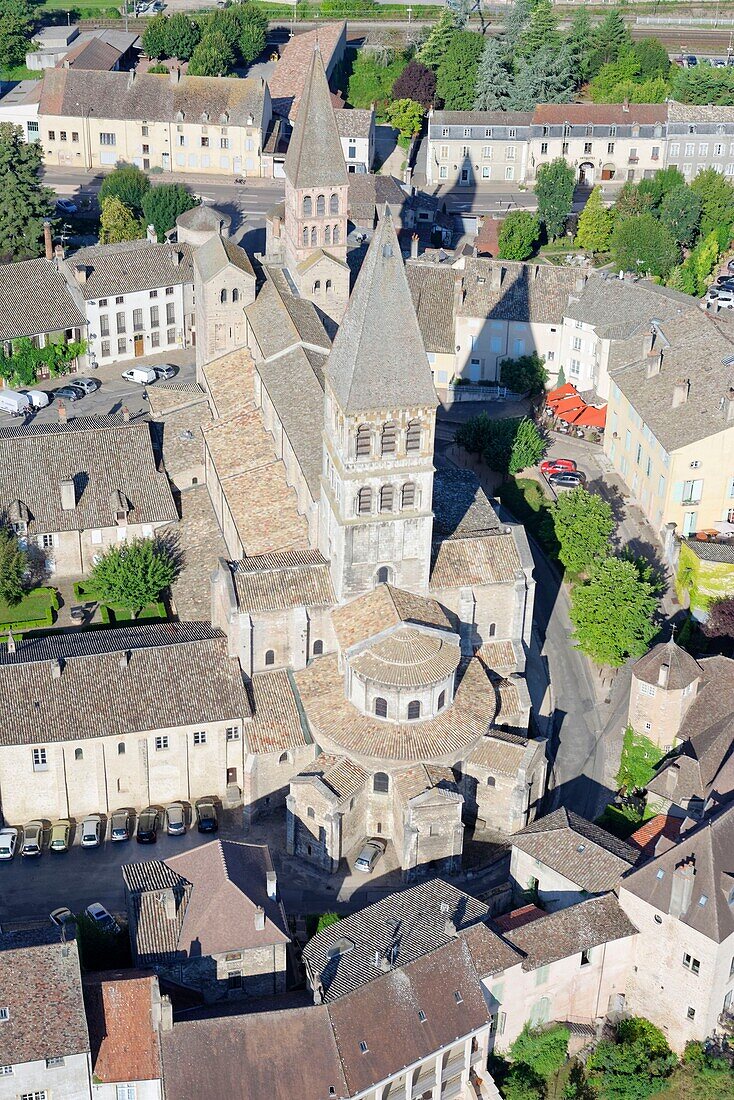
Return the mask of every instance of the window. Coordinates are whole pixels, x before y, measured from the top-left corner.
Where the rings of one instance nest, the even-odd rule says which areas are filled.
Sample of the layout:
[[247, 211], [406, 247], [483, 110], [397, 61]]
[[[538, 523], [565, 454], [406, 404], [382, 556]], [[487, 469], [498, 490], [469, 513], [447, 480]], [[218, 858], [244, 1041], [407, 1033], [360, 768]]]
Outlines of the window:
[[376, 583], [381, 584], [390, 582], [390, 571], [387, 566], [383, 566], [378, 569], [376, 577]]
[[591, 964], [591, 949], [585, 949], [581, 951], [581, 956], [580, 965], [583, 967]]
[[134, 331], [138, 332], [143, 330], [143, 310], [139, 308], [133, 310], [133, 327]]
[[333, 193], [330, 197], [329, 204], [329, 213], [332, 215], [337, 215], [339, 212], [339, 199], [337, 194]]
[[160, 333], [157, 331], [153, 331], [151, 334], [151, 347], [160, 347]]
[[107, 299], [99, 299], [98, 304], [99, 308], [106, 308], [108, 304], [108, 303]]
[[687, 1020], [695, 1020], [695, 1009], [691, 1006], [687, 1006]]
[[325, 216], [326, 210], [325, 195], [318, 195], [316, 201], [316, 215], [320, 217]]
[[111, 354], [111, 346], [109, 340], [101, 340], [101, 358], [109, 358]]
[[170, 346], [175, 343], [175, 329], [168, 329], [166, 335], [167, 342]]
[[48, 1094], [46, 1090], [42, 1090], [19, 1095], [18, 1100], [48, 1100]]
[[166, 287], [165, 292], [166, 296], [172, 296], [174, 292], [174, 287], [172, 286], [168, 286], [170, 287]]
[[371, 453], [371, 428], [367, 425], [363, 424], [358, 427], [356, 435], [356, 455], [358, 458], [363, 457], [369, 457]]
[[124, 304], [124, 296], [117, 296], [115, 300], [115, 304], [117, 305]]
[[241, 990], [243, 985], [241, 971], [231, 971], [227, 977], [227, 985], [228, 991], [232, 991]]
[[275, 661], [275, 655], [274, 650], [270, 649], [265, 652], [265, 660], [264, 662], [266, 666], [270, 666], [274, 665]]
[[562, 143], [562, 155], [567, 155], [569, 151], [569, 143], [565, 141], [563, 142]]
[[615, 143], [610, 141], [607, 145], [607, 153], [609, 154], [613, 154], [615, 149]]
[[193, 741], [194, 745], [202, 745], [206, 744], [207, 738], [206, 731], [197, 731], [193, 733]]
[[118, 755], [125, 755], [126, 750], [126, 746], [124, 742], [119, 742], [117, 748]]
[[437, 704], [437, 710], [442, 710], [445, 704], [445, 691], [441, 691], [438, 697]]
[[697, 504], [701, 502], [703, 479], [684, 481], [682, 501], [683, 504]]
[[226, 742], [240, 741], [240, 732], [239, 727], [226, 727]]
[[669, 147], [670, 156], [677, 158], [680, 154], [680, 144], [676, 142], [677, 143], [672, 143]]
[[536, 969], [536, 985], [543, 984], [548, 981], [550, 965], [544, 965]]
[[[39, 748], [34, 748], [32, 752], [33, 764], [33, 770], [38, 771], [47, 770], [47, 750], [44, 746]], [[2, 1015], [3, 1011], [7, 1012], [8, 1010], [0, 1009], [0, 1021], [4, 1018], [7, 1019], [7, 1016], [3, 1017]]]
[[383, 772], [376, 772], [373, 778], [373, 791], [376, 793], [389, 793], [389, 778], [387, 774]]
[[[168, 303], [166, 306], [166, 321], [167, 325], [171, 325], [175, 324], [175, 307], [174, 303]], [[169, 335], [169, 342], [171, 342], [171, 339]]]
[[83, 748], [75, 748], [75, 761], [79, 761], [83, 760]]
[[591, 154], [592, 152], [592, 143], [590, 142], [585, 142], [584, 145], [584, 153], [587, 154]]
[[13, 1074], [13, 1065], [0, 1065], [0, 1076], [8, 1076]]
[[484, 159], [492, 159], [492, 146], [486, 144], [483, 148], [483, 152], [482, 154]]
[[374, 712], [376, 716], [383, 718], [387, 718], [388, 712], [387, 701], [383, 698], [376, 698], [374, 702]]
[[50, 549], [54, 547], [55, 543], [55, 537], [53, 533], [46, 533], [41, 536], [41, 544], [43, 549]]
[[126, 331], [125, 314], [124, 312], [118, 312], [116, 315], [116, 330], [118, 335], [123, 333]]
[[384, 513], [393, 511], [394, 503], [394, 490], [392, 486], [382, 486], [380, 492], [380, 512]]
[[233, 288], [232, 293], [232, 302], [235, 303], [239, 301], [239, 291], [237, 288]]
[[100, 144], [107, 146], [116, 146], [116, 135], [113, 133], [106, 133], [102, 132], [100, 135]]
[[450, 133], [449, 128], [447, 127], [443, 127], [442, 130], [442, 137], [448, 137]]
[[282, 753], [281, 752], [278, 763], [281, 764], [286, 764], [290, 763], [290, 755], [287, 751]]
[[334, 245], [338, 245], [340, 242], [340, 231], [338, 225], [334, 225], [332, 233], [332, 241]]
[[310, 196], [305, 196], [303, 200], [302, 206], [302, 210], [303, 216], [308, 217], [312, 217], [312, 200]]
[[506, 149], [506, 160], [515, 160], [515, 146], [508, 146]]
[[54, 1057], [46, 1059], [46, 1069], [53, 1068], [64, 1066], [65, 1062], [64, 1057]]
[[688, 969], [694, 974], [700, 974], [700, 961], [687, 953], [684, 953], [683, 958], [683, 966]]
[[407, 713], [408, 720], [415, 720], [421, 717], [421, 706], [420, 701], [414, 700], [409, 702]]
[[573, 349], [580, 351], [582, 348], [582, 341], [580, 337], [573, 337]]
[[496, 787], [496, 778], [492, 776], [488, 776], [486, 781], [486, 785], [491, 788]]
[[548, 143], [546, 142], [542, 142], [541, 144], [540, 151], [541, 155], [547, 155], [548, 151]]
[[118, 355], [124, 355], [127, 350], [127, 344], [125, 336], [118, 338], [117, 345], [117, 349]]
[[100, 335], [103, 337], [109, 336], [109, 316], [105, 314], [100, 316]]
[[359, 490], [357, 497], [357, 510], [358, 514], [369, 514], [372, 509], [372, 490], [368, 487], [364, 487]]
[[150, 307], [150, 324], [151, 328], [156, 329], [159, 327], [159, 309], [157, 305]]
[[309, 240], [309, 231], [308, 227], [304, 226], [302, 234], [302, 242], [303, 246], [308, 246]]
[[439, 167], [439, 179], [448, 179], [448, 170], [447, 166], [443, 165]]
[[229, 138], [225, 137], [220, 137], [220, 149], [227, 150], [230, 146]]
[[360, 1041], [360, 1050], [363, 1054], [367, 1053], [369, 1048], [368, 1047], [367, 1043], [364, 1041]]
[[116, 1086], [116, 1100], [136, 1100], [136, 1089], [134, 1084], [125, 1084], [119, 1085]]
[[315, 819], [315, 811], [313, 807], [308, 807], [307, 810], [307, 817], [310, 819]]
[[391, 422], [383, 426], [381, 438], [381, 455], [387, 455], [394, 454], [396, 449], [397, 429], [396, 425]]
[[208, 148], [209, 146], [209, 137], [207, 136], [202, 136], [200, 140], [202, 149], [203, 148]]
[[640, 683], [640, 694], [648, 696], [655, 697], [656, 693], [656, 689], [655, 685], [644, 683]]
[[48, 134], [48, 140], [51, 141], [55, 141], [55, 131], [49, 129]]
[[421, 444], [421, 422], [418, 420], [411, 420], [407, 426], [406, 437], [406, 451], [411, 452], [419, 451]]
[[415, 506], [416, 498], [416, 488], [414, 483], [406, 483], [402, 488], [402, 499], [401, 503], [403, 508], [411, 508]]
[[169, 746], [169, 738], [167, 735], [155, 736], [155, 751], [163, 751], [168, 750]]
[[508, 138], [511, 139], [515, 139], [516, 137], [516, 128], [512, 127], [511, 126], [508, 130]]

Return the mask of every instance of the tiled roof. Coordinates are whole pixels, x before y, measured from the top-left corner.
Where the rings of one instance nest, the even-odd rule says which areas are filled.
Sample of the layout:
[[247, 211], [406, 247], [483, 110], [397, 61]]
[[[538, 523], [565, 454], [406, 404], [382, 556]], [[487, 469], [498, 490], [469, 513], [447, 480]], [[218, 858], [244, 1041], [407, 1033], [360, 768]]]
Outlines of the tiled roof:
[[[178, 517], [166, 474], [156, 469], [149, 424], [144, 422], [100, 428], [56, 431], [47, 429], [0, 440], [0, 508], [5, 512], [17, 500], [29, 510], [28, 532], [31, 537], [42, 533], [116, 527], [117, 494], [121, 493], [127, 504], [127, 524], [158, 524], [175, 521]], [[62, 507], [61, 481], [74, 480], [76, 505], [68, 510]]]
[[585, 102], [583, 103], [539, 104], [535, 107], [532, 118], [533, 123], [543, 123], [548, 124], [569, 122], [571, 125], [587, 123], [601, 125], [609, 124], [626, 125], [665, 123], [667, 119], [667, 104], [597, 104]]
[[[153, 243], [147, 240], [135, 240], [115, 244], [99, 245], [81, 249], [66, 261], [69, 282], [76, 281], [85, 301], [175, 285], [193, 283], [192, 248], [187, 244]], [[86, 280], [80, 282], [75, 272], [81, 268], [86, 269]], [[114, 301], [109, 308], [114, 311]]]
[[349, 665], [353, 672], [366, 679], [386, 686], [401, 687], [413, 687], [433, 684], [448, 677], [457, 667], [461, 659], [461, 652], [457, 641], [432, 634], [413, 626], [399, 626], [350, 658]]
[[394, 407], [436, 407], [437, 401], [431, 373], [406, 278], [403, 260], [388, 207], [373, 236], [342, 322], [337, 333], [327, 367], [327, 376], [340, 408], [347, 414]]
[[153, 1016], [153, 1002], [158, 983], [154, 974], [133, 970], [115, 972], [103, 972], [84, 976], [84, 999], [91, 1042], [92, 1069], [95, 1079], [105, 1084], [160, 1080], [162, 1074], [158, 1028]]
[[194, 262], [204, 282], [214, 278], [230, 264], [234, 266], [251, 277], [254, 283], [255, 276], [250, 259], [244, 249], [230, 240], [214, 234], [205, 243], [195, 250]]
[[[226, 637], [216, 630], [197, 631], [198, 624], [169, 623], [138, 628], [119, 628], [19, 641], [14, 655], [8, 654], [6, 645], [0, 645], [0, 745], [37, 744], [40, 737], [46, 743], [99, 737], [101, 728], [107, 736], [249, 717], [250, 707], [238, 661], [228, 656]], [[53, 676], [53, 664], [60, 660], [61, 675]]]
[[224, 417], [241, 408], [247, 408], [253, 392], [253, 362], [247, 349], [239, 349], [202, 366], [202, 374], [208, 391], [214, 403], [217, 415]]
[[523, 970], [531, 971], [558, 960], [567, 958], [610, 942], [636, 935], [638, 930], [627, 917], [613, 892], [600, 896], [546, 915], [507, 932], [505, 937], [525, 955]]
[[66, 944], [59, 943], [58, 930], [44, 930], [41, 934], [11, 933], [0, 935], [0, 1006], [9, 1009], [9, 1018], [1, 1024], [0, 1052], [3, 1065], [14, 1065], [54, 1058], [62, 1058], [89, 1051], [90, 1045], [83, 1005], [80, 967], [77, 946], [74, 940]]
[[632, 673], [636, 679], [649, 684], [657, 685], [661, 668], [665, 665], [668, 669], [667, 689], [679, 690], [702, 678], [702, 669], [694, 658], [672, 640], [656, 645], [633, 665]]
[[[101, 39], [95, 37], [72, 47], [64, 57], [63, 64], [78, 69], [89, 69], [111, 71], [119, 62], [126, 50], [115, 46]], [[131, 36], [134, 42], [136, 36]]]
[[517, 670], [518, 664], [518, 658], [513, 643], [508, 640], [486, 641], [478, 652], [478, 654], [488, 668], [499, 675], [508, 675]]
[[628, 839], [630, 844], [638, 848], [643, 857], [653, 856], [660, 845], [668, 846], [677, 840], [684, 822], [683, 818], [662, 814], [658, 814], [641, 825]]
[[245, 726], [244, 732], [249, 753], [264, 753], [281, 752], [300, 747], [311, 741], [306, 722], [302, 722], [292, 686], [290, 674], [283, 669], [255, 674], [252, 681], [254, 704], [253, 720]]
[[426, 352], [453, 355], [455, 350], [455, 318], [456, 288], [458, 284], [458, 273], [450, 266], [426, 263], [419, 261], [409, 261], [406, 265], [406, 275]]
[[[373, 124], [374, 112], [370, 109], [344, 109], [335, 112], [337, 127], [340, 137], [368, 138]], [[355, 180], [350, 180], [350, 199], [351, 197], [351, 187]]]
[[598, 337], [606, 339], [627, 339], [636, 333], [647, 333], [653, 319], [668, 321], [687, 311], [698, 308], [698, 300], [682, 293], [653, 283], [648, 280], [617, 279], [608, 273], [596, 273], [592, 272], [580, 293], [573, 292], [564, 311], [564, 316], [592, 325]]
[[683, 104], [668, 99], [668, 122], [704, 122], [708, 121], [721, 122], [734, 122], [734, 109], [730, 106], [721, 106], [709, 104]]
[[87, 323], [80, 295], [67, 285], [65, 278], [54, 262], [43, 258], [34, 258], [23, 261], [0, 265], [0, 340], [7, 341], [26, 336], [60, 332], [78, 327], [85, 328]]
[[534, 904], [530, 903], [502, 915], [493, 917], [493, 924], [496, 929], [503, 933], [519, 928], [535, 920], [542, 918], [546, 915], [545, 911]]
[[317, 549], [256, 556], [230, 563], [239, 606], [244, 610], [252, 613], [301, 607], [332, 606], [336, 603], [328, 562]]
[[408, 622], [420, 625], [450, 630], [451, 624], [446, 613], [437, 601], [407, 591], [388, 584], [379, 584], [372, 590], [334, 609], [332, 620], [342, 650], [347, 650], [354, 644], [372, 638], [393, 626]]
[[39, 110], [39, 115], [74, 119], [93, 114], [96, 119], [113, 119], [149, 122], [176, 122], [179, 114], [186, 123], [202, 123], [207, 119], [214, 125], [246, 126], [251, 116], [256, 127], [261, 126], [268, 93], [263, 82], [255, 78], [233, 78], [182, 76], [178, 79], [154, 74], [68, 69], [62, 68], [45, 70]]
[[337, 803], [343, 802], [363, 789], [368, 779], [368, 773], [356, 763], [344, 756], [321, 752], [318, 757], [298, 774], [295, 781], [311, 781], [316, 777], [327, 786], [333, 794]]
[[205, 203], [200, 203], [179, 215], [176, 220], [176, 225], [192, 231], [212, 230], [218, 232], [228, 229], [231, 224], [231, 217], [219, 208], [211, 206]]
[[639, 856], [638, 850], [607, 831], [566, 809], [559, 809], [536, 820], [512, 837], [513, 846], [535, 858], [590, 893], [602, 893], [615, 887], [624, 872], [634, 865]]
[[446, 797], [446, 801], [462, 802], [463, 798], [459, 793], [458, 787], [453, 773], [450, 768], [418, 763], [394, 773], [392, 778], [398, 797], [403, 804], [407, 804], [410, 800], [429, 790], [436, 790]]
[[282, 290], [276, 281], [268, 277], [253, 303], [246, 307], [245, 313], [263, 357], [267, 359], [301, 343], [314, 346], [328, 352], [331, 342], [312, 302], [301, 298], [296, 298]]
[[430, 577], [430, 589], [435, 590], [472, 585], [500, 584], [513, 581], [517, 572], [522, 566], [514, 536], [510, 533], [444, 540], [439, 544]]
[[731, 540], [721, 541], [704, 541], [688, 538], [684, 543], [693, 554], [701, 560], [727, 564], [734, 564], [734, 547]]
[[493, 731], [481, 739], [469, 755], [468, 761], [471, 765], [486, 769], [494, 775], [502, 775], [514, 779], [527, 754], [528, 745], [532, 743], [527, 738], [502, 731]]
[[440, 466], [435, 472], [433, 487], [434, 535], [460, 537], [500, 531], [501, 527], [498, 516], [473, 471]]
[[337, 52], [340, 41], [346, 34], [346, 23], [342, 22], [327, 22], [315, 29], [295, 36], [287, 42], [268, 82], [273, 103], [273, 113], [290, 118], [292, 123], [296, 118], [313, 55], [317, 46], [320, 53], [326, 73], [330, 77], [338, 61]]
[[[457, 315], [465, 317], [548, 324], [561, 324], [568, 303], [569, 295], [574, 291], [579, 275], [578, 269], [537, 263], [527, 263], [479, 258], [466, 260], [461, 280], [460, 292], [457, 307]], [[500, 272], [500, 279], [493, 284], [493, 274]]]
[[399, 723], [380, 720], [361, 713], [344, 697], [344, 681], [336, 656], [324, 656], [295, 674], [298, 690], [315, 738], [324, 747], [375, 760], [431, 762], [468, 753], [476, 742], [487, 730], [494, 718], [497, 704], [493, 687], [479, 660], [470, 660], [458, 683], [453, 704], [447, 707], [434, 719]]
[[530, 125], [532, 118], [532, 112], [505, 111], [435, 111], [430, 120], [432, 126], [467, 125], [473, 125], [490, 126], [494, 125], [507, 126], [517, 126]]
[[321, 53], [315, 48], [304, 65], [306, 73], [303, 93], [298, 106], [294, 129], [289, 144], [285, 162], [285, 174], [290, 185], [296, 189], [343, 186], [349, 183], [344, 156], [338, 131]]
[[327, 356], [313, 352], [309, 356], [302, 347], [296, 347], [274, 359], [260, 362], [256, 369], [275, 409], [308, 486], [312, 499], [317, 502], [320, 497], [320, 486], [323, 462], [322, 441], [324, 406], [323, 371]]
[[[355, 225], [370, 228], [374, 226], [376, 217], [382, 214], [383, 207], [388, 204], [393, 214], [400, 219], [402, 209], [408, 198], [395, 177], [368, 173], [355, 173], [350, 176], [348, 200], [350, 218]], [[344, 115], [354, 113], [350, 111], [337, 112], [337, 119]]]
[[434, 879], [390, 895], [347, 916], [319, 932], [308, 941], [303, 953], [310, 975], [321, 982], [325, 1001], [332, 1001], [374, 980], [383, 972], [375, 963], [375, 954], [389, 954], [391, 968], [399, 968], [451, 941], [454, 933], [446, 930], [446, 919], [452, 919], [460, 933], [488, 919], [491, 912], [486, 904], [440, 879]]

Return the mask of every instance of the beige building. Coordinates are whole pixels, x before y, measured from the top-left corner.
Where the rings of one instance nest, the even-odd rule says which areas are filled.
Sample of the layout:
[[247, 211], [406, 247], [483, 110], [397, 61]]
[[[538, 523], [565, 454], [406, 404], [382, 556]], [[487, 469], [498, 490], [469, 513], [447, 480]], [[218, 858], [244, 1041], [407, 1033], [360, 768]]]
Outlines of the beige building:
[[105, 72], [61, 67], [44, 73], [38, 116], [45, 163], [88, 170], [127, 162], [149, 171], [221, 175], [262, 176], [262, 150], [272, 118], [270, 95], [264, 81], [254, 78], [183, 77], [176, 68], [169, 76], [120, 72]]
[[702, 666], [687, 652], [670, 640], [655, 646], [633, 666], [628, 715], [629, 725], [661, 748], [666, 753], [685, 735], [683, 731], [686, 714], [697, 696], [697, 692], [703, 680]]
[[426, 170], [428, 184], [436, 186], [473, 188], [494, 181], [522, 183], [527, 178], [529, 147], [532, 117], [532, 112], [431, 111], [428, 118], [427, 163]]

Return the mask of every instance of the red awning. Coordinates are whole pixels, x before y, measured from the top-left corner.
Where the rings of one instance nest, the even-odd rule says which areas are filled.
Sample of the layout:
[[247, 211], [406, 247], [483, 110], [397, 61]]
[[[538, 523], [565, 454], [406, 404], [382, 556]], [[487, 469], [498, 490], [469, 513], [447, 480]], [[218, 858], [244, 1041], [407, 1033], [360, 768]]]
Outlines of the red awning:
[[574, 424], [586, 427], [599, 428], [604, 429], [606, 422], [607, 405], [600, 408], [593, 406], [586, 406], [581, 410], [573, 421]]
[[562, 399], [572, 396], [579, 397], [575, 388], [571, 383], [567, 383], [562, 386], [546, 394], [546, 403], [551, 406], [556, 406]]

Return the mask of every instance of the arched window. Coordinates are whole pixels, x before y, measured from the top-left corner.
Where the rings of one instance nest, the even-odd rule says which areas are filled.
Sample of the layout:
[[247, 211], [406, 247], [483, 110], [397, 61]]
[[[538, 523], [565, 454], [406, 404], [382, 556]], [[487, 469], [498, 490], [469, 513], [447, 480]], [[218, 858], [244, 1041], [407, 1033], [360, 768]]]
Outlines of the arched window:
[[325, 289], [327, 293], [331, 291], [332, 287], [332, 282], [330, 279], [326, 279]]
[[363, 424], [358, 427], [356, 437], [356, 457], [368, 457], [371, 453], [371, 430], [369, 425]]
[[316, 227], [312, 227], [311, 230], [311, 241], [310, 239], [311, 246], [317, 246], [317, 231]]
[[307, 814], [308, 818], [313, 819], [315, 818], [315, 811], [313, 807], [308, 807], [307, 810]]
[[417, 420], [411, 420], [408, 425], [406, 435], [406, 451], [410, 452], [419, 451], [421, 444], [421, 422]]
[[227, 290], [223, 288], [220, 293], [220, 303], [224, 304], [225, 303], [227, 302]]
[[372, 509], [372, 491], [370, 487], [363, 487], [358, 491], [357, 502], [357, 508], [358, 514], [369, 514]]
[[332, 240], [334, 245], [338, 245], [340, 242], [340, 231], [338, 225], [334, 225], [332, 233]]
[[324, 216], [326, 212], [326, 204], [324, 195], [318, 195], [316, 201], [316, 212], [317, 216]]
[[304, 226], [302, 234], [303, 245], [308, 247], [309, 241], [309, 230], [307, 226]]
[[302, 211], [304, 217], [312, 217], [312, 200], [311, 196], [306, 196], [303, 198]]
[[232, 291], [232, 302], [235, 303], [239, 301], [239, 291], [236, 287]]
[[383, 566], [378, 569], [376, 577], [376, 582], [379, 584], [388, 583], [390, 579], [390, 571], [387, 566]]
[[270, 649], [265, 652], [265, 665], [270, 666], [274, 665], [275, 661], [275, 655], [274, 650]]
[[414, 700], [408, 703], [408, 710], [407, 714], [408, 720], [414, 720], [420, 718], [421, 710], [421, 706], [420, 701]]
[[124, 742], [120, 742], [117, 747], [118, 755], [124, 755], [126, 751], [126, 747]]
[[382, 718], [386, 718], [388, 714], [388, 710], [387, 701], [383, 698], [379, 697], [374, 700], [374, 711], [375, 715]]
[[495, 777], [491, 776], [490, 775], [487, 779], [487, 786], [490, 787], [495, 787], [496, 785], [496, 781]]
[[488, 634], [490, 638], [495, 636], [496, 632], [496, 623], [489, 623]]
[[393, 422], [388, 422], [382, 427], [381, 442], [381, 451], [382, 455], [390, 455], [396, 453], [397, 425]]
[[394, 490], [392, 486], [382, 486], [380, 492], [380, 512], [392, 512], [394, 504]]
[[442, 710], [445, 704], [445, 691], [441, 691], [438, 698], [437, 704], [437, 708], [439, 711]]
[[402, 508], [411, 508], [415, 506], [416, 498], [416, 488], [414, 483], [405, 483], [402, 488]]
[[323, 640], [318, 639], [313, 642], [313, 655], [315, 656], [322, 655], [324, 651]]
[[376, 772], [373, 777], [373, 791], [376, 793], [389, 793], [389, 778], [387, 774], [382, 772]]
[[331, 227], [327, 224], [324, 229], [324, 244], [328, 246], [331, 242]]
[[287, 764], [291, 762], [291, 758], [289, 752], [286, 751], [280, 754], [278, 762], [280, 764]]
[[315, 293], [320, 291], [321, 289], [321, 281], [317, 279], [314, 283], [313, 288], [313, 292]]
[[332, 193], [330, 196], [329, 207], [329, 211], [331, 215], [335, 215], [339, 213], [339, 199], [338, 194]]
[[75, 760], [78, 761], [83, 760], [83, 748], [75, 748]]

